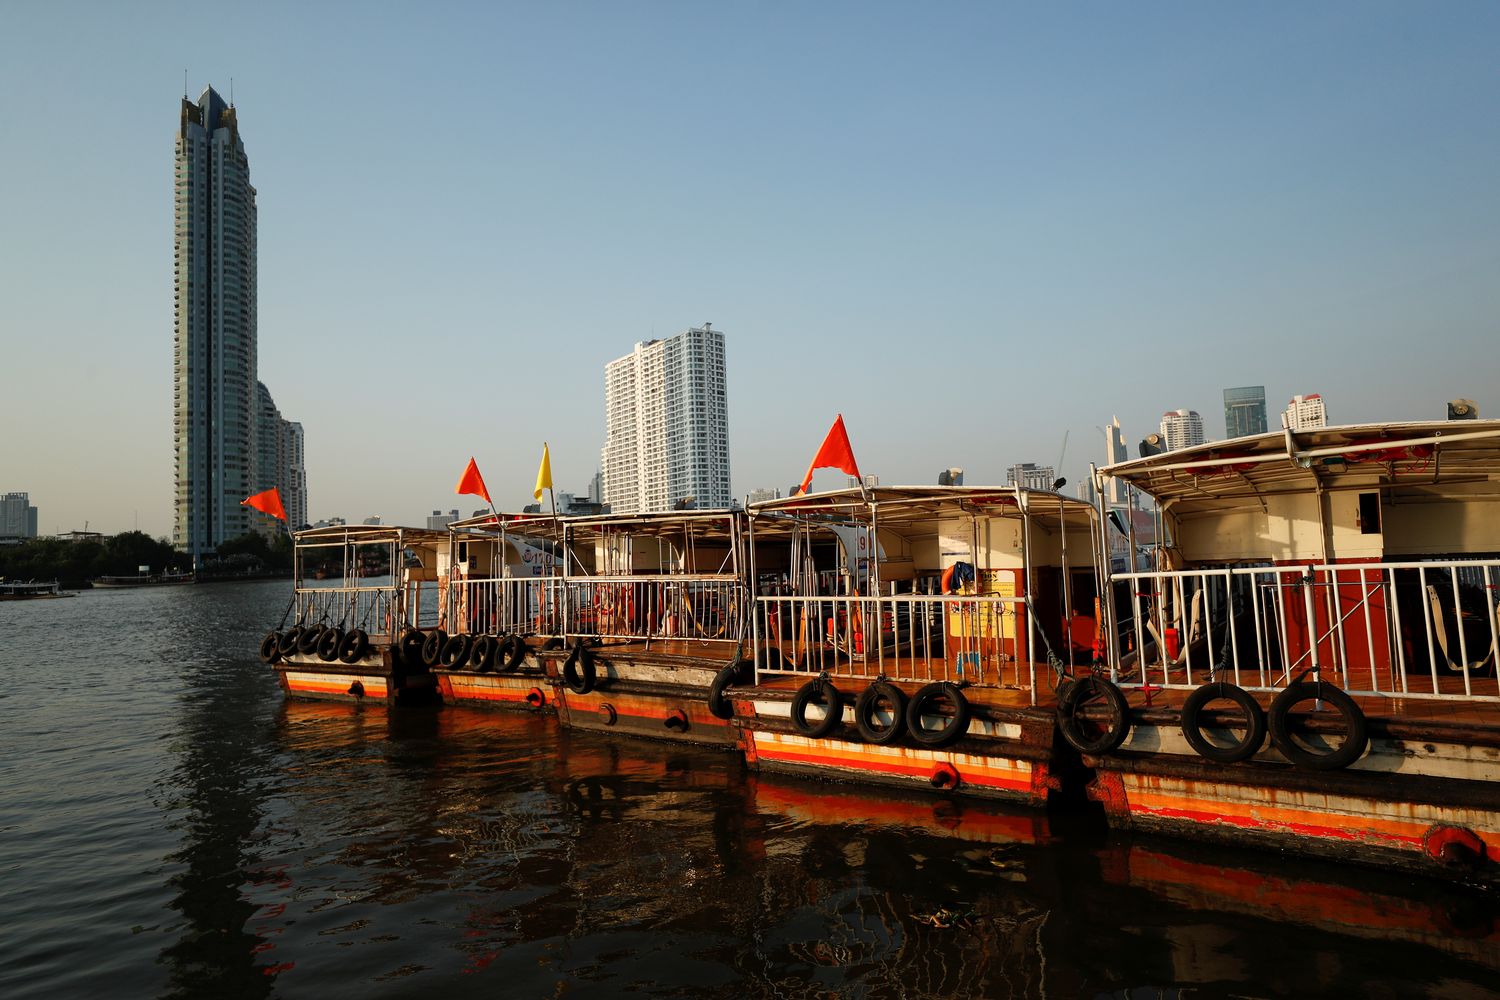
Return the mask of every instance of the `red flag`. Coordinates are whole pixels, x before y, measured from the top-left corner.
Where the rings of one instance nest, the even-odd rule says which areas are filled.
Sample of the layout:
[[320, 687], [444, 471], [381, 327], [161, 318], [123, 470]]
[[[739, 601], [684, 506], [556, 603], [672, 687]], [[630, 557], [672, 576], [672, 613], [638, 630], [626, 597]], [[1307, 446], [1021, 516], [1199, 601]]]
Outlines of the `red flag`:
[[859, 479], [860, 473], [852, 451], [841, 414], [839, 414], [813, 459], [798, 493], [805, 494], [810, 486], [815, 470], [821, 468], [835, 468]]
[[247, 506], [287, 522], [287, 516], [277, 488], [273, 487], [269, 490], [256, 494], [241, 501], [241, 506]]
[[481, 496], [493, 507], [493, 503], [473, 457], [471, 457], [468, 464], [455, 488], [455, 493], [462, 495], [476, 495]]

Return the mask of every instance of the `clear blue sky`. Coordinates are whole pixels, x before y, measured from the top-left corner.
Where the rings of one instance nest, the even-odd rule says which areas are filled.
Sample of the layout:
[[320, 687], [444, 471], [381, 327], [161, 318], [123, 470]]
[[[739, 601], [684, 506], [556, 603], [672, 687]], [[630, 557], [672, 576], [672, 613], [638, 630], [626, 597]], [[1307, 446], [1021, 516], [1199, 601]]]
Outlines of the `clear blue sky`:
[[998, 481], [1013, 461], [1056, 462], [1066, 431], [1069, 479], [1103, 451], [1099, 426], [1118, 413], [1132, 445], [1171, 407], [1198, 408], [1211, 435], [1223, 434], [1221, 389], [1263, 382], [1273, 409], [1295, 392], [1323, 392], [1334, 422], [1436, 417], [1452, 396], [1475, 397], [1485, 416], [1500, 416], [1500, 70], [1500, 5], [1492, 3], [873, 4], [87, 4], [8, 2], [0, 50], [0, 490], [29, 490], [43, 529], [169, 530], [171, 494], [171, 155], [182, 87], [233, 89], [259, 200], [260, 373], [286, 416], [306, 426], [312, 515], [414, 521], [435, 507], [473, 509], [451, 489], [472, 453], [502, 507], [527, 502], [544, 438], [560, 489], [583, 491], [603, 443], [603, 366], [636, 343], [710, 320], [728, 336], [733, 491], [797, 482], [836, 412], [843, 411], [860, 466], [888, 483], [931, 482], [949, 464], [967, 468], [970, 482]]

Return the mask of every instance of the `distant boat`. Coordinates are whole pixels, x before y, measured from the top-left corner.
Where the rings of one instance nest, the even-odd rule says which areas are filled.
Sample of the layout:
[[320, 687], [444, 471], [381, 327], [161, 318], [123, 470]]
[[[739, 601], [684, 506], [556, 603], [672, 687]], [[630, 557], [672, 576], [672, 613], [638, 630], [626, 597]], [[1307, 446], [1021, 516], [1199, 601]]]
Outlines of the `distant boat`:
[[91, 586], [95, 588], [117, 588], [189, 584], [196, 583], [196, 575], [191, 572], [168, 572], [160, 574], [141, 573], [136, 575], [116, 576], [109, 575], [98, 577], [91, 581]]
[[50, 581], [0, 581], [0, 600], [19, 600], [75, 597], [73, 593], [65, 593], [60, 590], [58, 580]]

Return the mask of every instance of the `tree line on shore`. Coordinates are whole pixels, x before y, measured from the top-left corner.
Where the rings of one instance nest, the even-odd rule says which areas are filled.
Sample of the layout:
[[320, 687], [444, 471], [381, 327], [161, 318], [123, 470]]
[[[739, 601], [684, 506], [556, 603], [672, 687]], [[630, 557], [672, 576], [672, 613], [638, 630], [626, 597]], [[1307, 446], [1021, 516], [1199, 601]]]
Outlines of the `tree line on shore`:
[[[0, 546], [0, 579], [21, 580], [57, 580], [63, 587], [76, 588], [101, 576], [136, 576], [143, 565], [153, 574], [190, 571], [193, 567], [190, 555], [175, 550], [166, 539], [155, 539], [140, 531], [128, 531], [99, 540], [72, 541], [54, 538], [29, 539], [17, 545]], [[292, 567], [292, 543], [284, 536], [271, 540], [251, 532], [221, 544], [215, 554], [205, 557], [200, 568], [199, 578], [238, 577], [268, 575], [290, 575]]]

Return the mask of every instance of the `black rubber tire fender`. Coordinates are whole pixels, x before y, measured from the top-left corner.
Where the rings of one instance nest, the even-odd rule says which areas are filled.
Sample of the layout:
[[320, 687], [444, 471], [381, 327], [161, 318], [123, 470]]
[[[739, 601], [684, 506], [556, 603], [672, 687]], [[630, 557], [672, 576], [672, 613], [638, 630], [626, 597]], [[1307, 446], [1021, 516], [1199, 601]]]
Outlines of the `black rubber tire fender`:
[[440, 665], [442, 653], [448, 639], [447, 633], [443, 629], [439, 628], [428, 632], [422, 646], [422, 661], [429, 667], [434, 667]]
[[315, 655], [322, 635], [326, 631], [326, 627], [322, 625], [314, 625], [304, 629], [298, 639], [297, 644], [297, 653], [304, 655]]
[[[1267, 733], [1266, 714], [1255, 699], [1242, 688], [1227, 682], [1212, 682], [1201, 686], [1189, 694], [1181, 709], [1180, 724], [1185, 739], [1201, 757], [1219, 763], [1235, 763], [1249, 759], [1263, 747]], [[1244, 736], [1232, 746], [1220, 746], [1210, 742], [1202, 731], [1201, 714], [1210, 703], [1221, 700], [1232, 701], [1239, 707], [1246, 720]]]
[[495, 637], [487, 634], [476, 637], [469, 651], [469, 664], [471, 668], [479, 672], [488, 672], [494, 669], [497, 642]]
[[579, 695], [589, 694], [594, 688], [596, 683], [596, 672], [593, 651], [587, 647], [583, 641], [579, 640], [572, 649], [563, 667], [563, 677], [568, 689]]
[[[967, 733], [972, 716], [972, 708], [958, 685], [948, 681], [940, 681], [927, 684], [918, 690], [907, 705], [906, 716], [906, 726], [913, 740], [927, 747], [941, 747], [955, 742]], [[954, 708], [954, 713], [941, 729], [929, 730], [922, 726], [922, 720], [932, 703], [943, 698], [949, 699]]]
[[302, 626], [295, 626], [281, 634], [278, 644], [278, 650], [282, 657], [289, 657], [296, 652], [303, 630]]
[[[900, 689], [887, 681], [877, 680], [866, 687], [857, 700], [854, 711], [856, 725], [861, 735], [867, 742], [877, 745], [887, 745], [898, 741], [905, 730], [908, 699]], [[890, 703], [893, 716], [891, 723], [883, 727], [877, 725], [875, 714], [882, 700]]]
[[[815, 678], [805, 683], [797, 692], [791, 705], [791, 722], [801, 734], [810, 738], [823, 738], [832, 733], [841, 724], [843, 708], [842, 698], [836, 686], [830, 680]], [[825, 708], [825, 718], [816, 722], [809, 722], [806, 716], [807, 707], [820, 695]]]
[[[1078, 679], [1065, 690], [1059, 700], [1056, 713], [1059, 729], [1068, 743], [1081, 753], [1093, 755], [1107, 754], [1118, 748], [1130, 732], [1130, 719], [1128, 703], [1119, 688], [1106, 678], [1095, 675]], [[1110, 713], [1110, 724], [1101, 735], [1091, 737], [1083, 730], [1079, 714], [1084, 705], [1095, 699], [1102, 699]]]
[[422, 656], [422, 647], [426, 637], [422, 632], [413, 628], [408, 628], [402, 635], [397, 644], [401, 662], [406, 666], [415, 670], [420, 670], [426, 666]]
[[364, 658], [370, 647], [368, 635], [365, 630], [356, 628], [347, 633], [342, 639], [338, 648], [338, 658], [340, 662], [347, 664], [353, 664]]
[[319, 639], [316, 651], [319, 659], [325, 662], [332, 662], [338, 658], [339, 648], [344, 638], [343, 629], [325, 629]]
[[262, 662], [266, 664], [273, 664], [279, 660], [281, 655], [279, 648], [280, 634], [274, 630], [264, 635], [259, 648], [259, 655]]
[[561, 649], [566, 645], [563, 638], [559, 636], [553, 636], [546, 639], [540, 648], [544, 651], [553, 651]]
[[720, 719], [729, 720], [734, 716], [733, 705], [724, 695], [728, 688], [743, 683], [746, 676], [750, 674], [753, 664], [747, 660], [741, 660], [726, 666], [717, 673], [710, 687], [707, 699], [707, 705], [711, 714]]
[[527, 644], [519, 635], [511, 634], [501, 639], [496, 653], [496, 664], [501, 672], [510, 673], [518, 669], [524, 662], [529, 650]]
[[[1272, 742], [1278, 751], [1296, 766], [1313, 770], [1325, 771], [1345, 768], [1360, 758], [1368, 747], [1368, 728], [1364, 714], [1348, 694], [1329, 683], [1299, 681], [1288, 686], [1272, 702], [1268, 712], [1267, 722]], [[1288, 723], [1291, 709], [1296, 705], [1315, 698], [1333, 707], [1344, 718], [1347, 732], [1345, 742], [1337, 749], [1327, 754], [1311, 751], [1296, 743], [1291, 735]]]
[[456, 668], [462, 668], [468, 660], [471, 641], [471, 637], [466, 634], [460, 633], [449, 637], [443, 646], [440, 657], [440, 661], [443, 666], [451, 669]]

